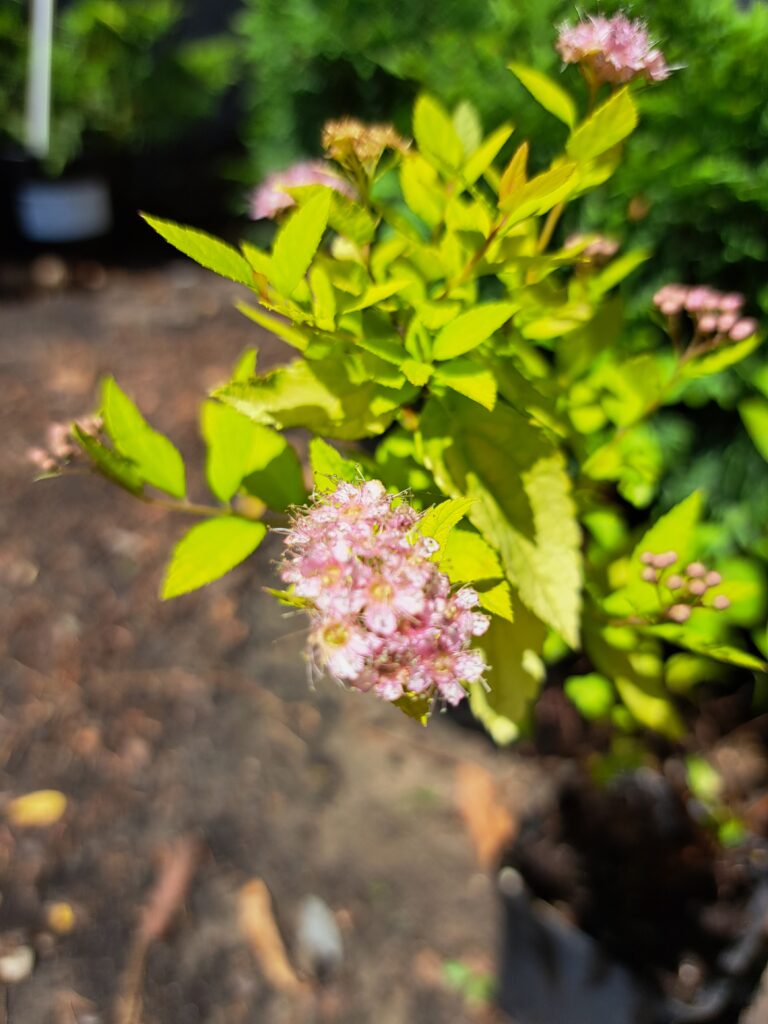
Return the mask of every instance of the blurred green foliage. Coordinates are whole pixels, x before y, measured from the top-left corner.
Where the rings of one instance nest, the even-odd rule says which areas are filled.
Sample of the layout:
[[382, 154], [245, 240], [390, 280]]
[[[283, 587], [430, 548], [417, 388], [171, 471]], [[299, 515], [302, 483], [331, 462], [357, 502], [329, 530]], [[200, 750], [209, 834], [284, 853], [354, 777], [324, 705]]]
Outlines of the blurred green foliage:
[[[53, 45], [51, 150], [47, 163], [49, 172], [57, 173], [87, 150], [88, 156], [138, 149], [145, 145], [171, 140], [191, 124], [212, 114], [223, 91], [232, 83], [236, 74], [236, 44], [230, 36], [180, 41], [176, 34], [183, 15], [183, 4], [177, 0], [74, 0], [57, 14]], [[13, 138], [22, 143], [26, 60], [28, 5], [21, 0], [7, 0], [0, 12], [0, 54], [3, 70], [3, 88], [0, 92], [0, 125]]]

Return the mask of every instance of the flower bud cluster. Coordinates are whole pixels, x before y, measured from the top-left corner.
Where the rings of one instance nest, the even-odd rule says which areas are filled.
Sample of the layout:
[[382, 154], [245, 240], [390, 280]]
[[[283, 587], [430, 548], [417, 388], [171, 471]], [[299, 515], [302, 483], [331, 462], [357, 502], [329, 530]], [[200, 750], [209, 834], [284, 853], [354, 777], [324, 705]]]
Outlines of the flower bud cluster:
[[[722, 583], [721, 573], [710, 569], [700, 561], [691, 562], [685, 567], [664, 575], [666, 570], [677, 566], [679, 561], [677, 552], [671, 550], [657, 554], [647, 551], [642, 553], [641, 560], [644, 566], [641, 576], [644, 581], [662, 586], [670, 592], [670, 603], [665, 612], [665, 617], [671, 621], [683, 624], [688, 621], [694, 607], [705, 607], [718, 611], [722, 611], [730, 607], [730, 600], [723, 594], [711, 595], [710, 591]], [[704, 603], [705, 596], [712, 599]]]
[[[29, 448], [26, 453], [27, 458], [41, 473], [56, 473], [80, 454], [81, 450], [72, 433], [72, 425], [68, 423], [54, 422], [48, 425], [44, 446], [37, 446]], [[76, 421], [76, 424], [83, 433], [96, 437], [102, 429], [102, 419], [97, 416], [85, 416]]]
[[327, 186], [352, 199], [356, 198], [356, 193], [350, 184], [332, 170], [324, 161], [318, 160], [298, 162], [281, 171], [274, 172], [266, 176], [262, 183], [252, 192], [249, 201], [249, 212], [252, 219], [257, 220], [266, 218], [273, 219], [281, 213], [297, 205], [293, 198], [286, 190], [290, 188], [315, 185]]
[[361, 167], [366, 175], [372, 175], [386, 150], [404, 152], [409, 147], [407, 142], [390, 124], [367, 124], [354, 118], [347, 117], [342, 119], [328, 121], [324, 126], [321, 140], [323, 148], [329, 157], [347, 170], [356, 173]]
[[604, 266], [615, 256], [619, 249], [619, 241], [598, 233], [583, 234], [577, 233], [571, 235], [566, 239], [563, 247], [567, 250], [572, 248], [581, 247], [580, 257], [597, 268]]
[[642, 20], [631, 20], [621, 12], [609, 18], [598, 15], [590, 16], [574, 25], [561, 25], [556, 48], [565, 63], [580, 63], [587, 77], [598, 83], [624, 84], [641, 77], [653, 82], [660, 81], [668, 77], [670, 70], [661, 51], [652, 42]]
[[431, 559], [438, 546], [435, 540], [416, 534], [419, 515], [402, 497], [387, 494], [383, 485], [376, 480], [354, 484], [341, 481], [333, 492], [318, 496], [310, 507], [298, 510], [285, 537], [285, 553], [279, 567], [281, 579], [292, 586], [293, 595], [306, 600], [310, 618], [309, 661], [342, 683], [392, 701], [411, 694], [440, 698], [455, 705], [466, 696], [465, 683], [481, 682], [486, 666], [481, 652], [469, 649], [472, 639], [485, 633], [490, 618], [476, 611], [479, 596], [468, 586], [453, 592], [448, 578]]
[[741, 316], [745, 297], [739, 293], [722, 293], [708, 286], [687, 286], [679, 284], [670, 284], [661, 288], [653, 297], [654, 304], [667, 317], [677, 317], [685, 312], [692, 318], [694, 326], [694, 341], [704, 342], [712, 346], [726, 340], [734, 342], [743, 341], [756, 333], [759, 324], [752, 318]]

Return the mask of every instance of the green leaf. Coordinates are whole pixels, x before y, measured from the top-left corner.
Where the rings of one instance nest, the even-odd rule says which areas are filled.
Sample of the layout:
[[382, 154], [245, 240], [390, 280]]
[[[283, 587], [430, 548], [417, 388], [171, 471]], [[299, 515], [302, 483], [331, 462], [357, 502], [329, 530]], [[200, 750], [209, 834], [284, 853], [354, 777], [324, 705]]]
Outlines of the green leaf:
[[259, 546], [267, 531], [264, 523], [235, 517], [223, 516], [207, 520], [192, 527], [175, 547], [161, 587], [161, 597], [165, 600], [197, 589], [219, 578], [243, 561]]
[[480, 683], [469, 687], [469, 699], [472, 713], [481, 721], [496, 743], [504, 745], [516, 739], [519, 734], [519, 728], [540, 688], [545, 676], [545, 668], [540, 656], [546, 634], [546, 627], [517, 600], [513, 599], [514, 625], [502, 618], [494, 617], [486, 634], [481, 638], [479, 646], [484, 650], [490, 669], [488, 680], [490, 689], [487, 693]]
[[270, 276], [271, 283], [286, 297], [290, 296], [304, 277], [319, 246], [328, 223], [331, 205], [332, 189], [323, 189], [290, 215], [278, 232], [273, 246]]
[[609, 715], [616, 701], [614, 689], [611, 683], [605, 676], [595, 672], [569, 677], [564, 682], [565, 693], [581, 714], [589, 720], [605, 718]]
[[759, 332], [740, 342], [732, 342], [724, 344], [708, 354], [688, 360], [682, 367], [681, 374], [685, 379], [693, 379], [718, 373], [739, 362], [744, 359], [758, 348], [764, 339], [764, 335]]
[[616, 146], [633, 131], [637, 124], [637, 108], [626, 86], [614, 94], [581, 124], [573, 132], [566, 145], [567, 154], [579, 162], [590, 161]]
[[435, 98], [426, 94], [421, 94], [415, 102], [413, 117], [413, 133], [419, 149], [428, 160], [440, 169], [447, 167], [457, 169], [463, 160], [464, 150], [461, 140], [447, 112]]
[[335, 327], [336, 309], [336, 294], [328, 274], [321, 266], [315, 265], [309, 271], [309, 285], [313, 303], [313, 311], [316, 324], [322, 331], [333, 331]]
[[440, 561], [440, 568], [449, 578], [452, 583], [475, 583], [479, 581], [497, 579], [503, 577], [503, 570], [497, 554], [479, 533], [457, 527], [448, 535]]
[[462, 143], [464, 152], [467, 157], [474, 153], [479, 147], [483, 138], [483, 129], [479, 114], [475, 106], [467, 100], [462, 100], [455, 109], [453, 116], [453, 125]]
[[224, 242], [204, 232], [167, 220], [141, 214], [146, 223], [177, 249], [202, 266], [224, 277], [250, 287], [254, 284], [253, 270], [250, 264], [238, 250]]
[[298, 360], [246, 383], [231, 382], [215, 392], [214, 396], [258, 422], [281, 429], [298, 426], [306, 427], [316, 433], [330, 437], [349, 440], [382, 433], [394, 418], [399, 408], [416, 396], [417, 390], [410, 384], [400, 388], [388, 388], [371, 381], [360, 383], [351, 380], [349, 363], [341, 358], [310, 361]]
[[117, 452], [132, 461], [138, 471], [146, 482], [176, 498], [183, 498], [186, 491], [184, 463], [180, 454], [171, 441], [148, 424], [136, 406], [119, 387], [112, 376], [104, 380], [102, 387], [102, 412], [106, 432], [112, 440]]
[[548, 76], [533, 68], [514, 62], [509, 64], [509, 68], [538, 103], [546, 110], [565, 124], [570, 128], [574, 127], [577, 115], [575, 105], [570, 95]]
[[519, 304], [504, 302], [480, 305], [460, 315], [440, 330], [434, 342], [433, 353], [435, 359], [448, 360], [472, 350], [486, 340], [505, 323], [519, 309]]
[[744, 668], [762, 672], [768, 671], [768, 663], [756, 656], [727, 644], [712, 641], [697, 634], [695, 630], [671, 623], [639, 628], [644, 634], [662, 639], [695, 653], [704, 655], [716, 661]]
[[248, 493], [258, 496], [272, 508], [281, 511], [291, 505], [303, 502], [306, 498], [301, 466], [295, 451], [281, 435], [267, 427], [254, 422], [231, 407], [210, 400], [202, 406], [202, 431], [207, 445], [206, 476], [212, 492], [223, 502], [229, 501], [242, 486]]
[[371, 285], [361, 296], [353, 299], [349, 305], [345, 305], [344, 312], [348, 313], [369, 308], [400, 292], [412, 283], [412, 279], [397, 278]]
[[300, 351], [304, 351], [309, 343], [309, 338], [306, 333], [286, 322], [278, 319], [265, 313], [260, 309], [244, 302], [238, 302], [234, 305], [243, 315], [252, 320], [271, 333]]
[[758, 396], [752, 396], [742, 401], [738, 407], [739, 413], [746, 429], [755, 446], [762, 456], [768, 462], [768, 401]]
[[402, 363], [400, 368], [410, 383], [418, 387], [423, 387], [431, 377], [434, 368], [430, 365], [414, 359], [407, 359]]
[[485, 612], [499, 617], [509, 622], [514, 622], [513, 596], [511, 588], [505, 579], [493, 585], [481, 584], [476, 587], [480, 605]]
[[464, 498], [450, 499], [428, 509], [421, 518], [418, 524], [418, 532], [423, 536], [433, 538], [440, 546], [439, 551], [435, 553], [434, 561], [439, 561], [447, 539], [453, 529], [467, 513], [473, 503], [472, 499]]
[[462, 184], [466, 187], [471, 185], [486, 172], [514, 131], [514, 127], [510, 124], [503, 124], [486, 138], [468, 160], [461, 173]]
[[434, 379], [438, 382], [467, 397], [478, 403], [488, 410], [493, 410], [496, 403], [497, 393], [497, 381], [492, 371], [470, 359], [456, 359], [442, 364], [435, 368]]
[[426, 726], [431, 713], [434, 702], [432, 698], [426, 698], [418, 694], [407, 694], [392, 702], [396, 707], [409, 717], [419, 722], [422, 726]]
[[117, 452], [105, 446], [96, 438], [86, 433], [75, 423], [72, 427], [72, 434], [100, 472], [115, 483], [133, 494], [140, 494], [143, 490], [144, 482], [134, 463]]
[[500, 205], [507, 215], [504, 220], [505, 231], [531, 216], [543, 214], [554, 207], [568, 196], [578, 182], [575, 164], [568, 162], [555, 167], [536, 176], [505, 193]]
[[447, 395], [442, 399], [431, 398], [421, 416], [421, 431], [424, 459], [442, 492], [451, 495], [477, 498], [468, 515], [473, 524], [499, 553], [508, 579], [519, 589], [520, 597], [537, 616], [556, 630], [574, 647], [578, 644], [581, 580], [580, 534], [563, 457], [540, 429], [505, 404], [499, 403], [491, 413], [462, 398]]
[[321, 493], [335, 490], [338, 480], [350, 482], [358, 482], [363, 476], [359, 465], [345, 458], [334, 448], [321, 438], [316, 437], [311, 440], [309, 450], [315, 490]]
[[431, 228], [436, 227], [444, 218], [446, 198], [435, 169], [419, 153], [408, 153], [402, 160], [400, 170], [400, 183], [404, 198], [409, 208]]

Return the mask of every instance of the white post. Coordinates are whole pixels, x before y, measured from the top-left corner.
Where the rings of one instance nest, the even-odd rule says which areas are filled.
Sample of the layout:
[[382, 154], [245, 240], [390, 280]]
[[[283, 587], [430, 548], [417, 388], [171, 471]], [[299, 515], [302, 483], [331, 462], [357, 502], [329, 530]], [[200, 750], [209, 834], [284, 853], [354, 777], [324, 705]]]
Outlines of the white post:
[[43, 160], [48, 154], [50, 139], [51, 60], [54, 8], [54, 0], [30, 0], [30, 23], [25, 128], [25, 141], [27, 150], [33, 156]]

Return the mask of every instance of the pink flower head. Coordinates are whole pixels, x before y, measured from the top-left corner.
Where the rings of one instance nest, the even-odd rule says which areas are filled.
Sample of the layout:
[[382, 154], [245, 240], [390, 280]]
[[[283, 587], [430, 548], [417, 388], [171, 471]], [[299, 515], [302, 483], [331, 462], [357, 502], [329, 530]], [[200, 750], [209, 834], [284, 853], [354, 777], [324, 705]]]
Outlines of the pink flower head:
[[713, 347], [723, 341], [742, 341], [756, 334], [759, 325], [753, 318], [740, 316], [746, 298], [740, 293], [723, 293], [708, 285], [687, 286], [680, 284], [668, 284], [657, 291], [653, 298], [653, 302], [663, 315], [675, 318], [685, 311], [693, 322], [694, 338], [697, 344], [704, 343], [709, 347]]
[[392, 702], [410, 693], [439, 698], [454, 705], [466, 696], [465, 683], [481, 682], [486, 666], [481, 652], [470, 649], [471, 641], [488, 629], [489, 617], [477, 611], [478, 593], [467, 587], [452, 592], [449, 579], [430, 558], [438, 546], [433, 539], [419, 536], [415, 529], [421, 517], [401, 496], [388, 495], [379, 480], [354, 484], [340, 481], [333, 492], [316, 496], [314, 504], [297, 512], [285, 538], [285, 553], [279, 567], [282, 580], [292, 585], [294, 594], [307, 600], [310, 618], [309, 653], [312, 662], [342, 683]]
[[652, 43], [644, 23], [640, 20], [631, 20], [621, 12], [612, 17], [590, 16], [573, 26], [563, 25], [560, 30], [556, 48], [565, 63], [581, 63], [597, 82], [626, 83], [642, 76], [649, 81], [660, 81], [668, 77], [670, 72], [663, 55]]
[[286, 189], [296, 187], [315, 185], [324, 185], [350, 198], [355, 198], [355, 193], [351, 185], [332, 171], [323, 160], [299, 161], [286, 169], [268, 175], [264, 180], [251, 194], [249, 204], [250, 217], [255, 220], [266, 218], [273, 219], [280, 213], [294, 206], [295, 202]]

